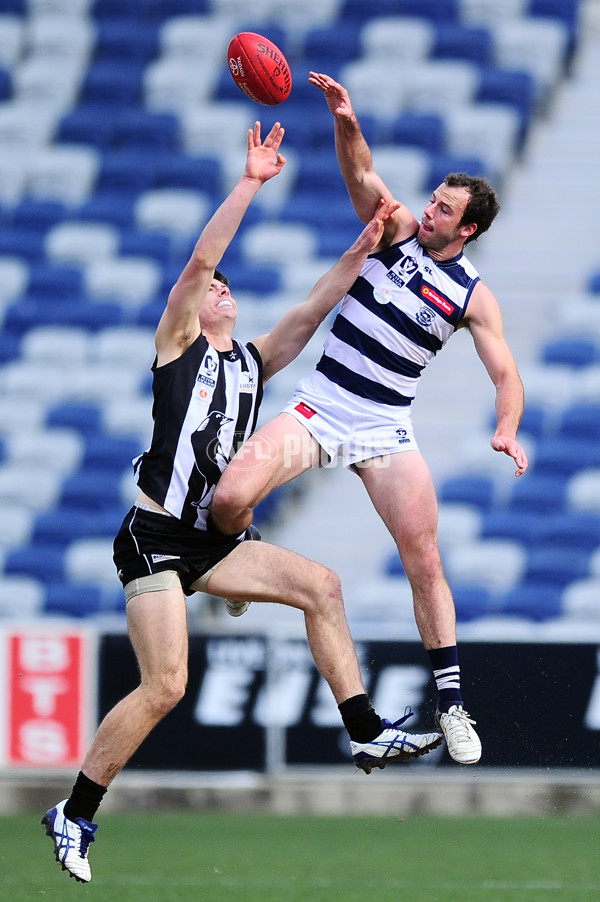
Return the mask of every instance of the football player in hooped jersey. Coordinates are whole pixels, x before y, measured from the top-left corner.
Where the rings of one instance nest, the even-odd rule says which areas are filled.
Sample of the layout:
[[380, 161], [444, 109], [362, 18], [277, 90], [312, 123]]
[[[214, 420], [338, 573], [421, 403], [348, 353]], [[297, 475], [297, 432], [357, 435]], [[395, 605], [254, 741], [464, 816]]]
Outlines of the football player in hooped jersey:
[[[212, 505], [213, 520], [226, 534], [235, 533], [249, 524], [254, 506], [272, 489], [300, 474], [325, 454], [332, 458], [343, 449], [345, 462], [357, 471], [376, 509], [395, 540], [412, 589], [416, 623], [430, 660], [438, 691], [437, 724], [445, 736], [451, 757], [460, 764], [475, 764], [481, 757], [481, 744], [463, 704], [457, 648], [454, 602], [442, 568], [437, 540], [437, 501], [430, 473], [415, 443], [409, 410], [422, 370], [458, 327], [469, 328], [479, 355], [496, 389], [496, 427], [490, 446], [514, 460], [518, 477], [528, 468], [526, 455], [516, 436], [523, 410], [523, 389], [514, 359], [504, 339], [499, 305], [463, 252], [464, 246], [489, 228], [499, 208], [493, 190], [487, 180], [452, 173], [435, 190], [419, 221], [402, 205], [386, 221], [381, 241], [369, 256], [359, 276], [343, 300], [314, 372], [300, 381], [284, 412], [256, 433], [240, 457], [234, 458], [219, 485]], [[311, 72], [308, 80], [323, 92], [333, 118], [338, 162], [356, 212], [363, 221], [369, 221], [382, 197], [390, 200], [392, 195], [373, 168], [373, 161], [345, 88], [327, 75]], [[283, 444], [289, 451], [285, 461], [275, 452], [267, 467], [252, 469], [252, 448], [264, 454], [266, 446], [278, 450]], [[295, 457], [289, 449], [300, 449]]]
[[140, 671], [140, 685], [106, 715], [84, 760], [70, 797], [48, 811], [41, 820], [53, 842], [57, 862], [81, 883], [91, 880], [88, 852], [96, 830], [93, 819], [108, 786], [158, 722], [180, 701], [186, 689], [188, 646], [185, 595], [201, 590], [227, 599], [227, 611], [237, 617], [251, 601], [278, 602], [303, 611], [310, 650], [338, 705], [356, 765], [365, 771], [421, 756], [442, 742], [441, 733], [410, 734], [401, 728], [407, 714], [394, 724], [379, 718], [366, 695], [347, 622], [338, 576], [323, 566], [260, 540], [256, 530], [228, 538], [212, 527], [208, 510], [214, 488], [238, 442], [248, 437], [255, 425], [264, 383], [296, 356], [355, 279], [369, 251], [379, 243], [385, 222], [398, 205], [383, 199], [365, 229], [336, 265], [319, 280], [305, 301], [289, 310], [271, 332], [245, 344], [232, 338], [237, 308], [225, 277], [216, 268], [261, 184], [280, 173], [286, 159], [278, 152], [284, 133], [278, 122], [262, 142], [259, 122], [249, 132], [246, 170], [203, 231], [188, 262], [171, 292], [155, 334], [156, 356], [153, 364], [154, 428], [150, 447], [134, 464], [140, 493], [114, 541], [114, 557], [127, 601], [128, 630]]

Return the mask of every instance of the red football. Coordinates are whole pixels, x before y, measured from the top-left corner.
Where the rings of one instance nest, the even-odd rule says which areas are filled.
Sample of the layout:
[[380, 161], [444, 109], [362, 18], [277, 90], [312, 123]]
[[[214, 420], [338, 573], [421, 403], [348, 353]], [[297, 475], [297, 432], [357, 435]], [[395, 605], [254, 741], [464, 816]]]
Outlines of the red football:
[[242, 92], [255, 102], [268, 106], [277, 105], [288, 98], [292, 86], [292, 79], [289, 65], [283, 53], [274, 43], [264, 36], [250, 32], [242, 32], [233, 37], [228, 48], [228, 65], [233, 79]]

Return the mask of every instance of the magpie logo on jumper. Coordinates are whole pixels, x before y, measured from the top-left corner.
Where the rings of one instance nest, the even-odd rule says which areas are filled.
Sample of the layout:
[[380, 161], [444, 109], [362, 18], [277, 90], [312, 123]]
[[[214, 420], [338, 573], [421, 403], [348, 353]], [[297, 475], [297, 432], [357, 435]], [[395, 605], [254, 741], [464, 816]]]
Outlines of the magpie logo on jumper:
[[410, 437], [408, 437], [407, 430], [403, 429], [404, 428], [400, 428], [395, 431], [398, 436], [398, 443], [401, 444], [406, 443], [410, 443]]

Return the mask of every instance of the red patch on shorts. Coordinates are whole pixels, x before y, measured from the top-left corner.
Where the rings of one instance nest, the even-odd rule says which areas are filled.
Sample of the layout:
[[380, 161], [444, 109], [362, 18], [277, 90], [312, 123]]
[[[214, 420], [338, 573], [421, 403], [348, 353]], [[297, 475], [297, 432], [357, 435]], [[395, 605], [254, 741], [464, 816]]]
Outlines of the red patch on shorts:
[[296, 412], [297, 411], [303, 416], [308, 419], [309, 419], [316, 414], [316, 411], [303, 402], [299, 402], [299, 403], [295, 408]]

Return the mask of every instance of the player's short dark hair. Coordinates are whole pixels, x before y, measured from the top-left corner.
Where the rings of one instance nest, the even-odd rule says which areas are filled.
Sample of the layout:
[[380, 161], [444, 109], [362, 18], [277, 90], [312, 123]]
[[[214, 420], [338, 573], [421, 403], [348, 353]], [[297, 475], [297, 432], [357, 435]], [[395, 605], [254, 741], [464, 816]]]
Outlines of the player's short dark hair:
[[465, 187], [470, 193], [470, 197], [459, 225], [465, 225], [473, 223], [477, 225], [476, 231], [466, 239], [466, 244], [476, 239], [482, 234], [489, 229], [499, 210], [500, 206], [494, 189], [491, 184], [486, 178], [471, 176], [461, 172], [455, 172], [447, 175], [443, 182], [449, 187]]
[[229, 287], [229, 281], [227, 277], [219, 271], [220, 270], [215, 269], [214, 274], [214, 279], [220, 282], [227, 287]]

